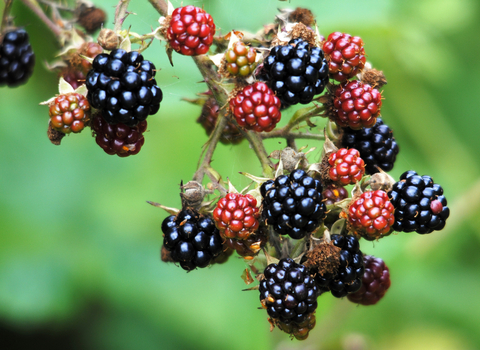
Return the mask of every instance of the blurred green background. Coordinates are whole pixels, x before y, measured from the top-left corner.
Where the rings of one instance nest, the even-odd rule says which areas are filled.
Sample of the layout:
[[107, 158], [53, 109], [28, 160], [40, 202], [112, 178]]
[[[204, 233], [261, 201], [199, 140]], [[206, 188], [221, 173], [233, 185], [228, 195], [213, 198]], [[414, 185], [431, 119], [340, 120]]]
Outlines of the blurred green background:
[[[480, 4], [476, 0], [342, 1], [208, 0], [189, 2], [210, 12], [224, 35], [231, 29], [256, 31], [274, 19], [277, 8], [304, 6], [313, 10], [321, 33], [326, 36], [336, 30], [363, 37], [368, 60], [385, 73], [389, 83], [384, 88], [383, 119], [393, 130], [401, 151], [391, 175], [397, 178], [404, 170], [415, 169], [420, 175], [428, 174], [444, 187], [451, 211], [445, 230], [424, 236], [402, 233], [374, 243], [362, 242], [362, 251], [383, 258], [390, 268], [393, 286], [377, 306], [363, 307], [325, 295], [319, 298], [317, 325], [305, 342], [292, 341], [277, 329], [270, 333], [266, 312], [259, 309], [258, 293], [240, 291], [246, 287], [240, 276], [246, 266], [241, 258], [232, 257], [228, 263], [187, 273], [178, 267], [160, 262], [159, 252], [162, 241], [160, 224], [168, 214], [147, 204], [148, 200], [179, 208], [178, 184], [192, 179], [206, 134], [195, 121], [201, 108], [179, 100], [183, 97], [191, 98], [206, 88], [191, 59], [174, 53], [174, 68], [168, 63], [163, 45], [156, 41], [143, 55], [161, 68], [156, 78], [165, 95], [159, 114], [150, 117], [145, 146], [138, 155], [126, 158], [106, 155], [96, 144], [88, 131], [64, 138], [61, 146], [52, 146], [47, 137], [48, 108], [37, 105], [57, 93], [57, 77], [46, 70], [44, 62], [52, 62], [57, 51], [54, 37], [26, 7], [16, 0], [12, 12], [30, 33], [37, 60], [34, 74], [28, 84], [14, 89], [0, 88], [0, 297], [0, 349], [395, 349], [480, 349], [480, 253], [480, 215], [480, 165], [478, 159], [480, 144], [477, 98], [480, 92], [480, 40]], [[240, 189], [249, 182], [238, 171], [261, 175], [260, 165], [245, 140], [239, 146], [218, 146], [212, 165]], [[127, 17], [124, 28], [131, 25], [134, 32], [145, 33], [157, 26], [159, 16], [147, 1], [132, 1], [129, 10], [137, 14]], [[110, 14], [106, 27], [112, 28], [115, 0], [94, 1]], [[266, 142], [268, 152], [286, 146], [282, 139]], [[312, 156], [319, 156], [321, 144], [310, 142], [306, 145], [319, 148]], [[291, 111], [283, 114], [283, 123], [292, 115]]]

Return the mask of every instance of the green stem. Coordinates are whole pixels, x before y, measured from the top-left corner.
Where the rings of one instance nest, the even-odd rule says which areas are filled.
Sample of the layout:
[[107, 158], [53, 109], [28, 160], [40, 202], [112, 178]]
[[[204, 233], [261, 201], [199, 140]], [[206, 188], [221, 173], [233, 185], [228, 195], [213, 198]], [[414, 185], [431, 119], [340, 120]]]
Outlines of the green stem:
[[277, 138], [286, 138], [287, 140], [292, 139], [306, 139], [321, 140], [325, 140], [325, 136], [320, 134], [315, 134], [307, 132], [289, 132], [285, 133], [283, 129], [278, 129], [280, 130], [275, 130], [268, 133], [264, 133], [260, 134], [260, 135], [262, 139]]

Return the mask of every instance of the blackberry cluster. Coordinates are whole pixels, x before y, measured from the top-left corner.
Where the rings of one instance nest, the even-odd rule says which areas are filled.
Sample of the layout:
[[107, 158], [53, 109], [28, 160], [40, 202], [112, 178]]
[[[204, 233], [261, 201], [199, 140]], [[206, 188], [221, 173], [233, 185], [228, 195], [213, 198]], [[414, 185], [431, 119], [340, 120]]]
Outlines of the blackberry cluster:
[[298, 103], [307, 104], [311, 102], [314, 96], [321, 93], [324, 89], [328, 81], [328, 65], [321, 48], [316, 47], [310, 48], [310, 44], [299, 38], [290, 40], [288, 45], [282, 45], [276, 46], [271, 50], [269, 55], [264, 61], [264, 67], [262, 79], [265, 79], [281, 101], [283, 107], [287, 107]]
[[306, 320], [308, 316], [314, 312], [317, 307], [317, 298], [319, 295], [318, 287], [315, 285], [314, 280], [310, 275], [308, 269], [303, 265], [295, 263], [291, 258], [283, 258], [277, 264], [273, 263], [266, 267], [264, 273], [264, 277], [260, 282], [259, 288], [260, 294], [260, 300], [262, 304], [267, 310], [268, 315], [272, 318], [286, 324], [300, 324]]
[[308, 233], [313, 232], [321, 223], [325, 216], [326, 209], [322, 195], [323, 188], [320, 181], [314, 179], [307, 175], [306, 172], [300, 169], [295, 169], [289, 176], [283, 175], [278, 176], [275, 180], [269, 180], [263, 183], [260, 189], [263, 197], [262, 206], [262, 217], [267, 225], [272, 225], [275, 231], [279, 234], [287, 234], [294, 239], [301, 239]]
[[359, 248], [359, 242], [354, 236], [332, 235], [331, 237], [331, 241], [336, 247], [341, 248], [339, 259], [339, 265], [336, 273], [332, 273], [328, 272], [323, 274], [317, 273], [315, 277], [315, 282], [321, 291], [331, 291], [332, 296], [339, 298], [345, 297], [347, 294], [355, 292], [360, 289], [362, 282], [362, 278], [365, 270], [363, 256]]
[[375, 125], [371, 128], [363, 128], [359, 130], [353, 130], [349, 128], [343, 128], [343, 135], [340, 142], [341, 147], [354, 148], [358, 150], [362, 159], [364, 160], [366, 173], [370, 175], [379, 172], [378, 167], [387, 172], [393, 168], [399, 149], [394, 137], [392, 131], [383, 121], [379, 116]]
[[17, 29], [5, 33], [2, 43], [0, 43], [0, 86], [6, 85], [10, 87], [14, 87], [25, 83], [33, 73], [35, 61], [35, 55], [30, 44], [28, 33], [23, 29]]
[[433, 179], [429, 175], [419, 176], [415, 171], [411, 170], [402, 174], [399, 181], [394, 184], [392, 189], [388, 194], [390, 200], [395, 208], [395, 221], [392, 228], [396, 231], [410, 232], [415, 231], [421, 234], [431, 233], [435, 230], [442, 230], [450, 213], [446, 198], [443, 194], [443, 188], [438, 184], [434, 183]]
[[186, 208], [176, 215], [169, 216], [163, 221], [161, 229], [164, 234], [164, 246], [169, 251], [173, 261], [178, 262], [183, 269], [189, 271], [198, 267], [203, 268], [209, 265], [223, 251], [223, 244], [218, 230], [215, 226], [213, 219], [209, 217], [203, 216], [193, 209]]
[[144, 59], [142, 55], [135, 51], [127, 52], [122, 49], [115, 49], [109, 54], [98, 54], [93, 61], [91, 69], [86, 78], [86, 86], [88, 90], [87, 98], [92, 107], [102, 110], [102, 114], [106, 121], [111, 124], [122, 123], [129, 126], [134, 126], [143, 121], [150, 115], [155, 114], [159, 109], [163, 97], [161, 89], [157, 86], [154, 77], [156, 73], [154, 64]]

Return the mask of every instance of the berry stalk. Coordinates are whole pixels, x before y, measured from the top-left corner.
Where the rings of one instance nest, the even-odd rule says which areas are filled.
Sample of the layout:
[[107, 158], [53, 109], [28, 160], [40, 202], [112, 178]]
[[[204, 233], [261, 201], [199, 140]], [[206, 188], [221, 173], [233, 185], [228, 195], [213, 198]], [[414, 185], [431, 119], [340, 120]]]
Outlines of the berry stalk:
[[114, 31], [118, 32], [119, 31], [120, 31], [124, 21], [128, 15], [127, 9], [129, 4], [130, 0], [120, 0], [117, 5], [115, 10], [114, 27]]

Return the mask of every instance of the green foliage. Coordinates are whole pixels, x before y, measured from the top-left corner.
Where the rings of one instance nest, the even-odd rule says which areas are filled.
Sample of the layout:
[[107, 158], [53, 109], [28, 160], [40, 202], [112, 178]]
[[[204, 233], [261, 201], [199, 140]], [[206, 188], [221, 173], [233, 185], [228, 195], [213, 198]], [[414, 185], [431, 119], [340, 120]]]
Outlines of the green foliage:
[[[20, 330], [48, 327], [63, 331], [76, 330], [85, 348], [114, 349], [264, 349], [276, 347], [345, 349], [356, 343], [370, 349], [471, 349], [480, 347], [480, 335], [476, 328], [480, 320], [475, 304], [480, 285], [476, 277], [480, 268], [478, 217], [480, 190], [480, 166], [476, 152], [480, 149], [476, 100], [480, 87], [480, 68], [476, 58], [480, 49], [477, 37], [480, 27], [478, 4], [472, 0], [432, 1], [343, 1], [315, 2], [302, 0], [288, 2], [245, 0], [241, 3], [205, 0], [204, 9], [211, 14], [224, 35], [231, 29], [255, 31], [273, 20], [277, 7], [308, 7], [315, 13], [320, 32], [325, 35], [338, 30], [363, 37], [367, 59], [387, 76], [388, 83], [384, 88], [383, 120], [393, 129], [401, 150], [391, 175], [396, 178], [408, 168], [433, 177], [445, 190], [452, 213], [445, 229], [427, 236], [400, 233], [376, 243], [362, 242], [362, 251], [382, 257], [390, 268], [393, 286], [377, 306], [363, 308], [327, 295], [319, 298], [316, 327], [305, 342], [292, 342], [276, 329], [270, 334], [266, 313], [260, 309], [257, 292], [241, 292], [245, 286], [240, 277], [245, 264], [234, 256], [228, 264], [186, 273], [181, 268], [160, 262], [159, 251], [162, 241], [160, 225], [166, 213], [145, 203], [146, 199], [179, 208], [178, 184], [191, 179], [207, 136], [195, 121], [201, 109], [180, 100], [206, 89], [191, 58], [173, 54], [174, 67], [170, 67], [163, 45], [155, 41], [143, 55], [161, 69], [156, 78], [165, 95], [158, 115], [149, 117], [144, 149], [137, 155], [123, 159], [105, 154], [87, 132], [63, 138], [61, 147], [51, 145], [46, 135], [48, 108], [37, 105], [57, 93], [57, 78], [47, 72], [42, 62], [53, 60], [56, 51], [52, 34], [18, 1], [11, 11], [30, 33], [38, 61], [31, 82], [16, 89], [0, 88], [0, 151], [0, 319]], [[215, 169], [241, 189], [247, 182], [238, 171], [261, 175], [260, 165], [245, 141], [237, 146], [219, 146], [213, 160]], [[148, 2], [132, 1], [128, 10], [138, 14], [129, 16], [123, 26], [142, 34], [157, 26], [158, 15]], [[112, 28], [114, 0], [96, 1], [110, 15], [106, 27]], [[267, 153], [286, 145], [275, 140], [267, 140]]]

